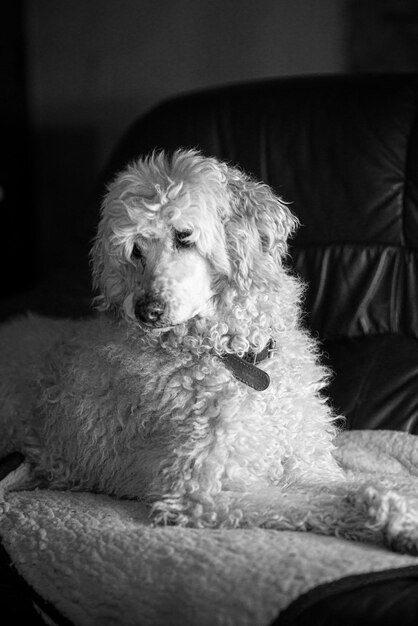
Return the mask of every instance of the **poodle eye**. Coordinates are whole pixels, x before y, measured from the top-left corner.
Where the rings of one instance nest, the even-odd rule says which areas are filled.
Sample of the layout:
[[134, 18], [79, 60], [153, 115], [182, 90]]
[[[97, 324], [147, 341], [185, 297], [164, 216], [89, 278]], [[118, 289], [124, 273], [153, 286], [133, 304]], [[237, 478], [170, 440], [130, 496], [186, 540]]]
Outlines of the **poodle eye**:
[[143, 259], [143, 255], [141, 250], [138, 244], [136, 243], [135, 243], [132, 249], [131, 257], [135, 259], [141, 260]]
[[190, 235], [192, 234], [191, 231], [175, 231], [174, 236], [174, 243], [176, 248], [185, 248], [192, 247], [194, 243], [189, 240]]

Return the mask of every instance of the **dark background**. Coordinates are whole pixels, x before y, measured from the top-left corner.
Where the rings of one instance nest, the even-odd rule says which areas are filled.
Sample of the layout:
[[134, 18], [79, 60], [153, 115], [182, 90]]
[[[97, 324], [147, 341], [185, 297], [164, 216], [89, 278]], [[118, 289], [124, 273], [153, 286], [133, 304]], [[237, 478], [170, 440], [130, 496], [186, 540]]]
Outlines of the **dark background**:
[[418, 71], [418, 2], [412, 0], [3, 0], [0, 16], [0, 67], [2, 79], [0, 109], [0, 205], [2, 218], [0, 222], [0, 298], [7, 299], [35, 285], [53, 269], [59, 270], [61, 264], [85, 264], [87, 253], [83, 239], [86, 217], [97, 208], [97, 178], [118, 138], [135, 118], [163, 99], [183, 92], [225, 83], [279, 76], [357, 72]]

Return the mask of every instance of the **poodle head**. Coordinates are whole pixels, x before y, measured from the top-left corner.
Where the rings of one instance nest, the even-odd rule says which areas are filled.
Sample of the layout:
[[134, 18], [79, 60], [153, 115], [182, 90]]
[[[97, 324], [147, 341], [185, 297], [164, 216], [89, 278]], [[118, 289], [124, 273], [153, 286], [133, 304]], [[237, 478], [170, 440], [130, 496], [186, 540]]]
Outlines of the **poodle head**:
[[193, 150], [177, 150], [170, 158], [162, 151], [132, 163], [113, 180], [104, 199], [101, 218], [92, 253], [94, 283], [99, 292], [98, 303], [101, 310], [108, 310], [151, 330], [164, 330], [186, 323], [192, 319], [210, 319], [228, 323], [234, 312], [256, 309], [257, 294], [267, 295], [277, 288], [276, 279], [280, 274], [283, 257], [287, 250], [287, 239], [297, 225], [297, 221], [284, 203], [275, 196], [267, 185], [257, 183], [238, 169]]

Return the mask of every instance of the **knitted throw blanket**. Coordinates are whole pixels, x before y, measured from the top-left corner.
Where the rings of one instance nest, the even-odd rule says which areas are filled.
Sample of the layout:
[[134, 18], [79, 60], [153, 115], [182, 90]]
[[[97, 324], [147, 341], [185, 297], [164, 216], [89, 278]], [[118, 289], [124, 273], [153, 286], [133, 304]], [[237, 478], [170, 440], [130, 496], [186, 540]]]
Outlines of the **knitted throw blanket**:
[[[137, 502], [123, 501], [100, 495], [42, 490], [32, 491], [7, 491], [3, 483], [3, 501], [0, 505], [0, 537], [18, 572], [36, 592], [75, 625], [191, 625], [268, 625], [296, 599], [316, 586], [352, 575], [418, 565], [418, 557], [396, 554], [385, 548], [307, 533], [259, 529], [219, 530], [201, 530], [172, 527], [151, 527], [145, 507]], [[418, 464], [418, 438], [410, 434], [388, 431], [353, 431], [339, 435], [338, 459], [349, 473], [378, 479], [384, 474], [386, 481], [405, 485], [410, 489], [417, 482]]]

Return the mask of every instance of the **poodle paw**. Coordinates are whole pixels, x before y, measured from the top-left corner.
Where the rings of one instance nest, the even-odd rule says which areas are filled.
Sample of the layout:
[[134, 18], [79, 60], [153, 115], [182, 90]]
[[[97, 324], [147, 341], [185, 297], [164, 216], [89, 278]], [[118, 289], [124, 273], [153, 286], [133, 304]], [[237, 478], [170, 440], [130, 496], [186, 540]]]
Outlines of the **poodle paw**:
[[392, 491], [381, 491], [377, 488], [373, 486], [367, 486], [359, 495], [362, 507], [364, 508], [366, 516], [366, 526], [373, 531], [381, 531], [385, 545], [397, 552], [416, 556], [418, 553], [418, 511], [410, 507], [406, 498]]

